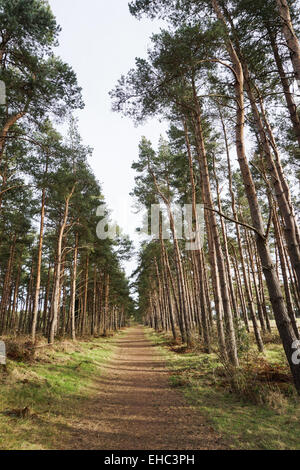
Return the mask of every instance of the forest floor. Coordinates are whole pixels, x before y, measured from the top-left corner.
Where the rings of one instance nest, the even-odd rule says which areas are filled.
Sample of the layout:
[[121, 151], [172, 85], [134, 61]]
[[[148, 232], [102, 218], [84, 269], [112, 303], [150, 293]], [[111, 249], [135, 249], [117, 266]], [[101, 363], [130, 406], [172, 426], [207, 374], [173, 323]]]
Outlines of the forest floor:
[[169, 380], [169, 371], [161, 354], [150, 341], [146, 339], [143, 327], [133, 327], [127, 331], [125, 336], [115, 340], [117, 349], [113, 357], [105, 367], [105, 374], [98, 378], [95, 385], [100, 392], [82, 408], [81, 412], [72, 423], [72, 429], [67, 448], [77, 449], [152, 450], [170, 449], [175, 450], [218, 449], [225, 449], [226, 445], [219, 434], [214, 431], [204, 418], [200, 416], [196, 408], [187, 403], [182, 394], [177, 390], [171, 388]]
[[22, 348], [12, 340], [7, 370], [0, 372], [0, 449], [34, 450], [39, 449], [142, 450], [251, 449], [300, 449], [300, 400], [295, 394], [281, 345], [273, 342], [268, 344], [264, 355], [258, 354], [252, 344], [250, 351], [241, 355], [242, 392], [238, 395], [231, 390], [216, 352], [209, 355], [198, 349], [189, 350], [173, 341], [169, 335], [156, 333], [152, 330], [134, 326], [111, 337], [82, 340], [73, 343], [69, 341], [57, 342], [54, 348], [41, 347], [34, 357], [22, 357]]
[[9, 357], [6, 370], [0, 368], [0, 450], [43, 450], [63, 448], [67, 448], [68, 436], [72, 431], [72, 421], [76, 420], [79, 412], [98, 391], [96, 380], [103, 372], [103, 367], [113, 355], [116, 349], [115, 340], [123, 337], [124, 331], [112, 337], [81, 340], [75, 342], [67, 341], [57, 341], [53, 347], [48, 348], [45, 340], [39, 338], [39, 347], [33, 357], [26, 345], [30, 338], [0, 338], [6, 341]]
[[151, 450], [170, 449], [179, 450], [212, 449], [225, 449], [229, 446], [224, 440], [199, 413], [196, 407], [189, 404], [180, 391], [171, 387], [170, 374], [159, 347], [146, 338], [143, 327], [133, 327], [112, 338], [102, 338], [59, 347], [55, 350], [42, 353], [32, 363], [9, 361], [7, 375], [2, 376], [0, 391], [0, 449], [36, 449], [137, 450]]
[[252, 336], [248, 350], [239, 353], [240, 357], [240, 369], [235, 373], [236, 385], [233, 389], [227, 373], [216, 352], [205, 354], [197, 345], [189, 350], [172, 339], [171, 334], [157, 333], [148, 328], [146, 335], [154, 343], [165, 359], [167, 366], [171, 372], [169, 379], [173, 388], [182, 392], [188, 402], [197, 408], [199, 415], [204, 416], [213, 427], [229, 444], [229, 449], [258, 450], [300, 450], [300, 400], [293, 384], [289, 368], [278, 335], [275, 331], [266, 343], [264, 353], [258, 353]]

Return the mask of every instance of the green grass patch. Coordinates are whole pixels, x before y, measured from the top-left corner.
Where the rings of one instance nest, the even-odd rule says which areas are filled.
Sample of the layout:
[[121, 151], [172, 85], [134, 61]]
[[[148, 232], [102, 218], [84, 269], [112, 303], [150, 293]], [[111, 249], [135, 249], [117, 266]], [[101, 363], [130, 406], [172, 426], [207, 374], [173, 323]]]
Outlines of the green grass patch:
[[111, 356], [115, 348], [113, 338], [100, 338], [86, 341], [70, 342], [65, 346], [56, 345], [54, 348], [41, 350], [33, 362], [8, 361], [7, 372], [1, 371], [0, 376], [0, 450], [15, 450], [53, 449], [58, 448], [68, 430], [65, 420], [72, 419], [78, 408], [84, 405], [85, 400], [94, 393], [92, 386], [96, 377], [102, 374], [102, 366]]
[[[292, 385], [287, 385], [291, 390], [290, 397], [284, 397], [279, 393], [270, 391], [270, 407], [266, 404], [254, 404], [231, 392], [229, 388], [226, 388], [220, 379], [218, 372], [221, 366], [215, 354], [208, 355], [194, 351], [186, 353], [176, 353], [170, 349], [170, 338], [163, 334], [158, 334], [147, 328], [146, 333], [149, 339], [157, 345], [165, 359], [172, 374], [170, 378], [170, 384], [183, 392], [190, 404], [197, 407], [199, 411], [217, 431], [221, 433], [232, 449], [263, 449], [276, 450], [295, 449], [300, 450], [300, 400], [296, 395]], [[268, 343], [263, 360], [269, 362], [271, 366], [278, 364], [284, 366], [286, 362], [281, 345]], [[257, 387], [264, 387], [264, 384], [257, 384]], [[276, 406], [275, 410], [272, 405], [272, 399]]]

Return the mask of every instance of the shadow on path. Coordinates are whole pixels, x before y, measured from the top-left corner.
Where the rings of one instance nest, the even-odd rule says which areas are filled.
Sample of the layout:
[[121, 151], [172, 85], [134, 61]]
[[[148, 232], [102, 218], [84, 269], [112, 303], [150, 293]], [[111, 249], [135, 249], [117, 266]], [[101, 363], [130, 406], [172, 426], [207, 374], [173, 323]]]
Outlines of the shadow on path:
[[62, 444], [62, 448], [74, 449], [131, 450], [170, 450], [227, 449], [222, 439], [207, 423], [204, 418], [199, 415], [198, 411], [186, 402], [181, 392], [171, 388], [168, 381], [169, 373], [159, 353], [146, 338], [142, 327], [135, 327], [128, 330], [127, 335], [114, 342], [117, 348], [115, 355], [104, 367], [104, 375], [96, 380], [93, 387], [96, 396], [89, 400], [83, 409], [75, 410], [75, 416], [65, 429], [69, 437], [67, 443]]

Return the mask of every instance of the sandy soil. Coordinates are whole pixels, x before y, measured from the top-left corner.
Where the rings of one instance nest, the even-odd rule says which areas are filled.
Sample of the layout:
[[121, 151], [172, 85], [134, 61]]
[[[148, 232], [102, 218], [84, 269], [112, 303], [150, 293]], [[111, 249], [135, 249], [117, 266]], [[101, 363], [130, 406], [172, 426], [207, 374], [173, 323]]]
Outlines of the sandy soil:
[[226, 449], [226, 445], [221, 437], [209, 426], [204, 418], [200, 416], [198, 411], [187, 403], [179, 390], [171, 388], [168, 379], [169, 373], [156, 347], [147, 340], [141, 327], [135, 327], [127, 330], [126, 335], [115, 340], [116, 352], [105, 368], [105, 373], [95, 383], [96, 393], [94, 398], [88, 400], [84, 408], [76, 411], [74, 419], [68, 425], [68, 441], [61, 444], [62, 448], [69, 449], [104, 450], [177, 450]]

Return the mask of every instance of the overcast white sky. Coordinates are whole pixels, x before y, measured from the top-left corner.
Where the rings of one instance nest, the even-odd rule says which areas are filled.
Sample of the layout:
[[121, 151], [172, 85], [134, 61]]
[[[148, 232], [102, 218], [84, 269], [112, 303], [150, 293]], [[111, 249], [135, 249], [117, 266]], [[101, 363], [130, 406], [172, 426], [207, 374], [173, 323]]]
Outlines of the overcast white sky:
[[[101, 185], [108, 205], [113, 210], [113, 217], [132, 238], [139, 223], [138, 217], [133, 214], [126, 218], [129, 209], [133, 202], [129, 196], [134, 184], [134, 173], [131, 169], [132, 162], [137, 159], [139, 139], [144, 135], [156, 144], [160, 135], [164, 132], [165, 126], [157, 121], [150, 122], [142, 127], [135, 128], [132, 122], [111, 111], [111, 104], [108, 93], [115, 85], [121, 74], [125, 74], [134, 64], [135, 57], [145, 57], [151, 34], [159, 30], [158, 22], [151, 22], [146, 19], [139, 21], [130, 15], [127, 0], [49, 0], [50, 5], [62, 29], [60, 36], [60, 46], [55, 52], [72, 66], [78, 77], [78, 81], [83, 90], [83, 96], [86, 108], [78, 113], [80, 130], [84, 143], [95, 149], [90, 163]], [[134, 261], [127, 266], [127, 271], [134, 267]]]

